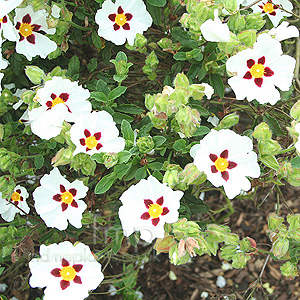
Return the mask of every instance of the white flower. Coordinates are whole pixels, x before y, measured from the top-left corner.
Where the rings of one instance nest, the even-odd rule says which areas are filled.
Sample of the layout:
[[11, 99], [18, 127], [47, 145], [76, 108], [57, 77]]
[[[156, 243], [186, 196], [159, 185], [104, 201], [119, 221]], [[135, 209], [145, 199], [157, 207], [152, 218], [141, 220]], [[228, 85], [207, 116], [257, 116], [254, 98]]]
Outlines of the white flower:
[[0, 19], [2, 18], [9, 13], [14, 9], [21, 4], [23, 0], [0, 0]]
[[57, 168], [54, 168], [50, 173], [43, 176], [40, 181], [41, 186], [35, 189], [33, 196], [35, 203], [35, 208], [48, 227], [54, 227], [60, 230], [63, 230], [67, 228], [68, 224], [67, 219], [75, 228], [81, 228], [82, 213], [87, 207], [86, 203], [80, 199], [85, 197], [88, 189], [81, 181], [77, 180], [71, 183], [62, 176]]
[[[10, 222], [14, 219], [16, 213], [21, 213], [19, 214], [24, 215], [24, 213], [20, 210], [21, 208], [25, 213], [29, 214], [30, 209], [25, 200], [27, 199], [29, 195], [28, 194], [25, 188], [19, 185], [17, 185], [14, 189], [14, 191], [11, 197], [10, 201], [3, 199], [1, 193], [0, 194], [0, 212], [1, 216], [5, 221]], [[10, 203], [13, 202], [16, 206]], [[19, 210], [18, 207], [20, 208]]]
[[0, 35], [2, 39], [1, 33], [3, 33], [4, 38], [5, 38], [11, 41], [17, 41], [19, 38], [17, 31], [11, 21], [9, 17], [10, 16], [5, 15], [4, 17], [0, 19]]
[[[264, 15], [265, 13], [276, 28], [283, 17], [288, 16], [286, 17], [292, 16], [291, 14], [284, 11], [280, 9], [281, 5], [285, 10], [290, 11], [294, 10], [293, 9], [293, 5], [287, 0], [276, 0], [272, 1], [266, 0], [268, 1], [261, 1], [251, 7], [254, 13], [260, 12]], [[253, 2], [254, 1], [250, 0], [248, 2], [247, 0], [247, 5]]]
[[101, 9], [98, 10], [95, 17], [96, 22], [99, 26], [98, 35], [112, 42], [117, 45], [125, 44], [126, 38], [131, 47], [134, 43], [135, 37], [137, 33], [142, 33], [150, 27], [152, 23], [152, 19], [150, 15], [147, 11], [144, 2], [141, 0], [118, 0], [114, 3], [110, 0], [106, 0], [103, 4]]
[[40, 254], [41, 258], [34, 258], [29, 263], [29, 267], [32, 274], [29, 283], [31, 287], [37, 287], [41, 288], [46, 287], [43, 299], [46, 300], [65, 300], [69, 299], [76, 300], [82, 300], [89, 296], [88, 290], [95, 290], [104, 278], [101, 265], [96, 260], [88, 246], [82, 243], [78, 243], [74, 245], [68, 241], [57, 244], [52, 244], [48, 246], [42, 245], [40, 247]]
[[214, 11], [215, 20], [210, 19], [204, 22], [200, 27], [201, 32], [203, 36], [207, 41], [218, 42], [229, 42], [230, 40], [230, 33], [229, 29], [227, 25], [222, 23], [218, 16], [218, 11], [216, 8]]
[[52, 108], [48, 110], [46, 107], [42, 106], [34, 109], [28, 112], [29, 121], [31, 125], [31, 129], [33, 133], [39, 136], [40, 138], [49, 140], [51, 138], [56, 136], [60, 134], [64, 120], [65, 120], [68, 113], [68, 109], [65, 104], [59, 103]]
[[32, 7], [30, 5], [25, 8], [18, 8], [15, 10], [16, 12], [14, 19], [15, 26], [18, 31], [19, 37], [20, 37], [16, 44], [16, 52], [25, 55], [28, 60], [33, 60], [31, 59], [37, 55], [43, 58], [46, 58], [48, 54], [56, 50], [57, 46], [55, 42], [46, 37], [42, 32], [49, 34], [55, 34], [55, 28], [49, 28], [46, 21], [47, 13], [45, 9], [36, 11], [34, 12]]
[[270, 35], [276, 39], [276, 40], [280, 41], [294, 37], [299, 37], [299, 30], [294, 26], [287, 26], [290, 24], [286, 21], [283, 21], [278, 27], [274, 28], [273, 28], [267, 33]]
[[252, 151], [253, 147], [251, 139], [245, 136], [241, 136], [228, 129], [223, 129], [219, 131], [213, 130], [202, 139], [199, 144], [193, 146], [190, 151], [191, 156], [194, 158], [194, 163], [199, 170], [204, 172], [207, 176], [207, 178], [215, 187], [223, 186], [226, 194], [230, 200], [239, 194], [241, 190], [248, 191], [251, 187], [250, 181], [245, 177], [248, 176], [255, 178], [260, 177], [260, 169], [257, 161], [257, 157], [256, 153]]
[[269, 35], [266, 33], [259, 35], [253, 49], [246, 49], [229, 58], [226, 63], [226, 67], [229, 72], [236, 74], [237, 75], [227, 81], [235, 93], [237, 100], [243, 100], [246, 96], [248, 101], [255, 99], [262, 104], [269, 102], [271, 104], [275, 104], [280, 98], [280, 92], [274, 87], [276, 86], [283, 91], [288, 91], [291, 85], [296, 61], [293, 57], [287, 55], [283, 55], [280, 42], [274, 39]]
[[68, 79], [64, 79], [60, 77], [54, 76], [53, 78], [45, 83], [44, 87], [37, 90], [37, 100], [44, 108], [48, 110], [61, 103], [65, 105], [68, 109], [67, 114], [65, 120], [71, 122], [77, 117], [81, 114], [86, 114], [91, 112], [92, 107], [90, 102], [86, 101], [90, 95], [89, 91], [79, 86], [77, 82], [73, 82]]
[[175, 223], [178, 219], [178, 210], [180, 206], [180, 200], [183, 195], [183, 191], [174, 191], [165, 184], [160, 183], [156, 178], [149, 176], [147, 180], [143, 179], [137, 184], [132, 186], [121, 195], [120, 199], [123, 205], [119, 209], [119, 217], [122, 224], [124, 235], [128, 237], [135, 231], [140, 231], [142, 240], [149, 242], [156, 238], [164, 238], [164, 223]]
[[85, 114], [80, 116], [75, 120], [75, 124], [71, 127], [70, 134], [71, 140], [77, 146], [73, 154], [74, 156], [78, 153], [86, 153], [90, 155], [101, 152], [112, 152], [117, 153], [125, 149], [125, 140], [119, 136], [119, 132], [112, 117], [108, 112], [104, 111], [97, 112], [93, 112], [89, 114]]

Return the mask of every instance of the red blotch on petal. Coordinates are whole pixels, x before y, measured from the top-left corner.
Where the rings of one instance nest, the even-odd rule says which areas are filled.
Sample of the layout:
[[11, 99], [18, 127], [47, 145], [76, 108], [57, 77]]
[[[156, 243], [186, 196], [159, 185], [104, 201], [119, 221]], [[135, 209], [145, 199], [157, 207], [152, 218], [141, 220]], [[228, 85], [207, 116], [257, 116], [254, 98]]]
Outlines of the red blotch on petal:
[[46, 104], [47, 107], [50, 108], [52, 107], [52, 101], [47, 101]]
[[56, 97], [56, 94], [52, 93], [51, 94], [50, 96], [53, 101]]
[[101, 132], [98, 132], [94, 134], [94, 137], [97, 139], [95, 140], [99, 140], [101, 137]]
[[2, 20], [2, 23], [7, 23], [7, 16], [4, 16]]
[[261, 87], [263, 82], [263, 78], [255, 78], [254, 80], [255, 84], [259, 87]]
[[218, 171], [215, 165], [212, 165], [211, 168], [212, 173], [217, 173]]
[[74, 268], [76, 272], [80, 272], [83, 267], [84, 266], [80, 264], [76, 264], [72, 266], [74, 267], [72, 268]]
[[63, 203], [61, 204], [62, 208], [62, 211], [64, 211], [68, 208], [68, 204], [67, 203]]
[[169, 211], [169, 210], [166, 206], [165, 208], [164, 206], [163, 211], [161, 215], [165, 215], [170, 212]]
[[96, 150], [98, 150], [104, 146], [100, 143], [98, 143], [96, 147]]
[[150, 205], [153, 204], [153, 201], [149, 199], [144, 199], [144, 203], [147, 209], [149, 209]]
[[69, 192], [73, 195], [71, 196], [76, 196], [77, 192], [78, 191], [74, 188], [70, 188], [72, 189], [69, 189]]
[[86, 129], [84, 130], [84, 134], [86, 137], [90, 137], [91, 135], [90, 131]]
[[150, 214], [147, 212], [146, 212], [141, 215], [141, 219], [146, 220], [148, 220], [150, 218]]
[[114, 22], [116, 17], [116, 14], [111, 14], [107, 17], [113, 22]]
[[61, 93], [59, 97], [63, 100], [66, 101], [69, 99], [69, 94], [67, 93]]
[[120, 14], [123, 14], [124, 12], [124, 11], [121, 6], [119, 6], [117, 11], [119, 15]]
[[276, 15], [276, 11], [274, 11], [272, 12], [268, 14], [274, 16]]
[[42, 25], [34, 24], [32, 26], [32, 30], [36, 32], [40, 30], [41, 26]]
[[129, 23], [126, 23], [121, 27], [125, 30], [130, 30], [130, 26]]
[[63, 258], [62, 261], [62, 266], [65, 267], [69, 266], [70, 265], [68, 261], [67, 260]]
[[256, 62], [252, 59], [248, 59], [250, 60], [247, 60], [247, 67], [250, 69], [255, 63]]
[[60, 283], [61, 289], [64, 290], [68, 287], [70, 286], [70, 282], [65, 280], [62, 280]]
[[57, 194], [53, 196], [53, 200], [60, 202], [61, 200], [61, 195], [59, 194]]
[[21, 25], [20, 21], [19, 23], [18, 21], [15, 27], [18, 31]]
[[50, 274], [56, 277], [61, 277], [60, 273], [61, 269], [57, 268], [53, 269], [50, 273], [52, 273]]
[[164, 201], [164, 199], [162, 195], [161, 197], [156, 200], [156, 203], [160, 205], [162, 205]]
[[211, 161], [215, 162], [217, 159], [218, 158], [217, 155], [213, 154], [210, 154], [209, 157], [211, 160]]
[[34, 44], [35, 44], [35, 36], [32, 34], [30, 35], [26, 38], [29, 43]]
[[153, 219], [152, 220], [152, 224], [155, 226], [159, 223], [160, 219], [161, 218], [155, 218]]
[[228, 150], [227, 149], [223, 151], [220, 155], [221, 158], [227, 159], [228, 157]]
[[71, 206], [77, 208], [78, 207], [78, 203], [74, 200], [71, 202]]
[[60, 185], [60, 192], [63, 193], [66, 191], [65, 187], [62, 185]]
[[264, 74], [266, 77], [270, 77], [274, 75], [274, 72], [268, 67], [267, 66], [264, 70]]
[[83, 138], [79, 140], [81, 145], [84, 146], [85, 146], [85, 139]]
[[25, 23], [30, 24], [31, 22], [31, 18], [29, 14], [27, 14], [22, 18], [22, 22]]
[[262, 57], [258, 59], [258, 63], [263, 65], [265, 62], [265, 58], [263, 55]]
[[127, 13], [124, 15], [126, 16], [126, 20], [129, 21], [131, 20], [133, 16], [131, 15], [133, 14]]
[[221, 174], [222, 178], [226, 181], [228, 181], [229, 177], [229, 175], [228, 171], [223, 171], [225, 172], [221, 172]]
[[115, 23], [113, 26], [114, 30], [116, 31], [120, 29], [120, 26], [119, 25]]
[[251, 71], [247, 71], [243, 78], [246, 79], [251, 79], [252, 77], [251, 73], [249, 72]]
[[237, 165], [237, 163], [230, 161], [229, 160], [229, 164], [227, 168], [230, 169], [232, 169], [236, 167]]
[[21, 194], [21, 190], [19, 189], [18, 188], [15, 192], [19, 193], [20, 194]]
[[73, 278], [73, 282], [77, 283], [78, 284], [82, 284], [81, 278], [80, 277], [76, 275], [74, 279]]

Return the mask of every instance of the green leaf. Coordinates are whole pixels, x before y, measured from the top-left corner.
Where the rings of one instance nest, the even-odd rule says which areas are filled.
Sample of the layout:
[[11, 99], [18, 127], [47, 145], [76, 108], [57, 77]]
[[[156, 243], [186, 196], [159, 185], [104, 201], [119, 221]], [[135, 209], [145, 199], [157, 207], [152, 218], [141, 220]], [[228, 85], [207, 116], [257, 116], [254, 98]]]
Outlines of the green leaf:
[[43, 156], [36, 156], [34, 159], [34, 163], [36, 168], [39, 169], [41, 169], [44, 164], [44, 160]]
[[113, 184], [115, 181], [117, 177], [117, 175], [113, 172], [103, 177], [98, 183], [95, 188], [95, 194], [102, 194], [109, 190], [109, 189]]
[[93, 223], [95, 219], [94, 216], [95, 215], [89, 212], [87, 212], [83, 214], [82, 219], [82, 225], [87, 225]]
[[121, 124], [121, 131], [124, 139], [127, 140], [131, 141], [133, 145], [134, 141], [134, 132], [131, 127], [130, 123], [126, 120], [123, 120]]
[[186, 53], [184, 52], [176, 52], [178, 53], [174, 54], [174, 56], [173, 56], [175, 60], [182, 61], [187, 60]]
[[174, 27], [171, 33], [171, 37], [173, 38], [182, 45], [186, 47], [192, 48], [194, 49], [198, 47], [198, 42], [192, 39], [191, 40], [191, 35], [188, 31], [184, 31], [183, 29], [179, 27]]
[[204, 126], [199, 126], [198, 128], [197, 126], [195, 133], [194, 131], [193, 136], [200, 136], [205, 135], [210, 132], [210, 129], [208, 127]]
[[277, 171], [278, 169], [279, 171], [279, 166], [278, 162], [275, 157], [276, 156], [270, 155], [264, 155], [260, 157], [260, 161], [268, 167]]
[[126, 92], [127, 88], [128, 87], [120, 86], [114, 89], [110, 92], [109, 92], [108, 96], [108, 100], [111, 101], [115, 100], [116, 99]]
[[97, 82], [96, 86], [96, 90], [97, 92], [101, 92], [105, 94], [107, 96], [109, 94], [110, 90], [105, 81], [101, 79], [100, 78]]
[[163, 144], [166, 140], [166, 138], [161, 136], [155, 136], [154, 135], [153, 140], [155, 144], [155, 148], [157, 148]]
[[118, 231], [120, 232], [116, 232], [116, 236], [114, 240], [113, 238], [113, 245], [112, 250], [114, 254], [117, 254], [120, 248], [121, 248], [122, 242], [124, 238], [124, 236], [122, 232], [123, 231]]
[[68, 65], [68, 69], [66, 73], [66, 76], [68, 76], [72, 77], [74, 75], [79, 75], [80, 63], [80, 61], [78, 57], [77, 56], [73, 56], [70, 60]]
[[157, 170], [154, 170], [153, 174], [151, 175], [156, 178], [160, 181], [164, 180], [163, 179], [163, 175]]
[[154, 170], [161, 170], [163, 166], [163, 164], [159, 162], [154, 162], [152, 163], [148, 163], [147, 166], [149, 169]]
[[147, 175], [147, 172], [145, 167], [142, 167], [138, 169], [135, 174], [135, 178], [138, 180], [144, 179]]
[[164, 7], [166, 4], [166, 0], [147, 0], [147, 4], [148, 3], [154, 6], [160, 7]]
[[127, 120], [128, 122], [132, 122], [134, 119], [128, 115], [121, 113], [115, 112], [117, 113], [115, 113], [112, 115], [114, 120], [117, 124], [120, 124], [124, 121], [122, 120]]
[[87, 69], [91, 72], [93, 72], [97, 67], [97, 57], [96, 59], [95, 57], [91, 59], [87, 66]]
[[106, 96], [103, 92], [91, 92], [91, 97], [98, 101], [100, 101], [106, 103], [108, 102], [108, 100]]
[[94, 45], [95, 45], [97, 49], [102, 49], [103, 47], [102, 41], [100, 37], [96, 31], [94, 30], [93, 29], [92, 36], [92, 41]]
[[5, 269], [5, 267], [0, 267], [0, 277], [1, 275]]
[[291, 163], [292, 167], [296, 168], [300, 168], [300, 156], [298, 156], [294, 157], [291, 161]]
[[216, 74], [210, 74], [209, 77], [209, 81], [211, 85], [214, 89], [215, 93], [217, 93], [222, 99], [224, 96], [225, 90], [223, 82], [221, 76]]
[[131, 153], [128, 151], [124, 150], [124, 151], [119, 152], [118, 155], [119, 162], [117, 162], [121, 164], [123, 163], [127, 163], [131, 156]]
[[159, 7], [152, 5], [151, 6], [148, 2], [147, 5], [147, 10], [150, 14], [153, 20], [153, 23], [159, 26], [161, 23], [161, 18], [162, 14], [161, 13], [161, 9]]
[[96, 153], [92, 155], [91, 158], [97, 162], [98, 163], [102, 163], [100, 164], [104, 163], [103, 157], [104, 153]]
[[284, 136], [285, 134], [281, 129], [279, 124], [277, 120], [273, 117], [268, 114], [269, 113], [264, 113], [263, 118], [263, 119], [269, 126], [273, 134], [275, 134], [277, 136]]
[[114, 172], [115, 172], [118, 179], [121, 180], [124, 175], [126, 174], [130, 167], [129, 165], [123, 164], [121, 165], [116, 165], [114, 168]]
[[139, 114], [143, 113], [144, 109], [134, 104], [121, 104], [116, 107], [116, 110], [124, 113], [133, 114]]
[[182, 139], [180, 139], [176, 141], [173, 146], [173, 149], [179, 152], [186, 153], [186, 141]]

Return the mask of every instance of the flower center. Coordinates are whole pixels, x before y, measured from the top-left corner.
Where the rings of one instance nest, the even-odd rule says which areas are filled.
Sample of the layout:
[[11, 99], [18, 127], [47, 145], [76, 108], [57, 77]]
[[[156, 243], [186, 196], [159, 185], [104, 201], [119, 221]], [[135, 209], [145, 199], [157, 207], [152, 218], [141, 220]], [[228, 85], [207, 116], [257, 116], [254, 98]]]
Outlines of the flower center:
[[124, 13], [120, 13], [122, 14], [117, 14], [115, 18], [115, 23], [120, 26], [122, 26], [126, 24], [127, 20], [127, 19]]
[[61, 196], [61, 200], [63, 203], [70, 204], [73, 202], [73, 195], [68, 191], [66, 191], [62, 193]]
[[62, 98], [58, 97], [54, 98], [56, 99], [53, 99], [51, 108], [58, 104], [59, 104], [63, 103], [64, 105], [64, 100]]
[[96, 136], [89, 136], [91, 137], [87, 137], [85, 141], [86, 146], [90, 149], [92, 149], [97, 146], [98, 143], [95, 137]]
[[70, 281], [74, 280], [75, 276], [76, 278], [76, 273], [77, 273], [75, 269], [74, 268], [70, 266], [65, 266], [67, 267], [63, 267], [60, 271], [60, 274], [63, 280]]
[[229, 165], [229, 161], [228, 163], [227, 159], [220, 157], [215, 161], [215, 166], [218, 171], [222, 172], [226, 171]]
[[155, 204], [151, 204], [149, 207], [149, 208], [148, 212], [151, 218], [157, 218], [162, 214], [163, 210], [162, 206], [156, 203]]
[[27, 37], [31, 35], [32, 35], [33, 31], [33, 26], [27, 23], [22, 23], [20, 26], [19, 31], [22, 36]]
[[263, 8], [264, 12], [269, 13], [270, 13], [274, 12], [274, 7], [272, 3], [268, 2], [267, 3], [263, 5]]
[[262, 78], [264, 75], [265, 69], [263, 65], [258, 63], [259, 64], [255, 64], [251, 67], [250, 72], [252, 76], [252, 77], [257, 78]]
[[14, 192], [11, 197], [12, 202], [13, 201], [17, 201], [16, 202], [20, 201], [21, 197], [21, 196], [18, 192]]

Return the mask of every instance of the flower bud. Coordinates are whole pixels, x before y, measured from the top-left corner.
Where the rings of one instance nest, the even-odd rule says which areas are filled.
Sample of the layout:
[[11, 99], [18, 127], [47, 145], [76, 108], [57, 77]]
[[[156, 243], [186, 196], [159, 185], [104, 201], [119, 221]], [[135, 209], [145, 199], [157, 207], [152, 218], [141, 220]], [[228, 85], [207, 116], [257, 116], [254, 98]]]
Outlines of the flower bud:
[[186, 165], [183, 171], [179, 174], [179, 178], [180, 182], [184, 183], [188, 185], [195, 184], [199, 185], [206, 181], [206, 176], [204, 172], [200, 172], [196, 166], [192, 163]]
[[26, 66], [25, 71], [26, 74], [30, 81], [35, 84], [40, 84], [45, 77], [45, 74], [43, 70], [36, 66]]
[[85, 153], [78, 153], [72, 158], [70, 166], [76, 171], [79, 171], [79, 169], [82, 173], [83, 174], [87, 176], [92, 175], [94, 175], [94, 172], [96, 167], [96, 163], [95, 161], [91, 159], [91, 156]]
[[172, 40], [168, 38], [162, 38], [161, 40], [156, 43], [163, 49], [163, 50], [171, 48], [172, 44]]
[[65, 165], [70, 163], [73, 156], [74, 148], [75, 147], [68, 147], [67, 149], [63, 148], [57, 152], [57, 154], [52, 158], [51, 163], [53, 164], [53, 168], [54, 167], [61, 165]]
[[289, 261], [286, 262], [280, 266], [281, 274], [292, 279], [297, 276], [299, 276], [299, 273], [297, 268], [297, 264]]
[[108, 169], [114, 166], [118, 163], [118, 154], [114, 153], [104, 153], [103, 157], [101, 158], [103, 158], [103, 162], [106, 168]]
[[178, 73], [175, 78], [174, 83], [175, 88], [178, 87], [188, 88], [190, 84], [189, 85], [189, 81], [186, 75], [182, 73]]
[[239, 117], [236, 113], [232, 113], [228, 115], [227, 115], [221, 120], [219, 124], [215, 129], [218, 130], [223, 129], [227, 129], [235, 125], [239, 122]]
[[174, 164], [171, 164], [168, 166], [163, 178], [163, 183], [167, 183], [169, 187], [173, 188], [179, 184], [180, 183], [179, 178], [179, 174], [182, 170], [183, 169], [179, 166]]
[[187, 137], [191, 137], [192, 135], [196, 130], [196, 129], [200, 124], [200, 120], [201, 120], [199, 112], [195, 109], [193, 109], [188, 106], [184, 106], [186, 107], [181, 106], [177, 112], [176, 111], [175, 117], [180, 127], [181, 133], [182, 133]]
[[168, 253], [170, 248], [173, 244], [176, 244], [176, 241], [175, 241], [173, 236], [169, 235], [168, 235], [163, 238], [158, 238], [155, 243], [154, 246], [154, 248], [157, 252], [157, 254], [164, 253]]
[[147, 136], [149, 137], [142, 137], [137, 139], [137, 143], [136, 143], [139, 149], [139, 152], [143, 154], [145, 154], [149, 152], [155, 148], [155, 144], [152, 138], [153, 137]]
[[21, 96], [21, 99], [27, 104], [28, 104], [32, 103], [34, 98], [36, 94], [36, 92], [35, 91], [27, 90], [28, 91], [23, 92]]
[[287, 252], [289, 247], [289, 242], [288, 238], [280, 239], [278, 238], [273, 244], [273, 246], [272, 251], [275, 257], [280, 258], [284, 256]]

